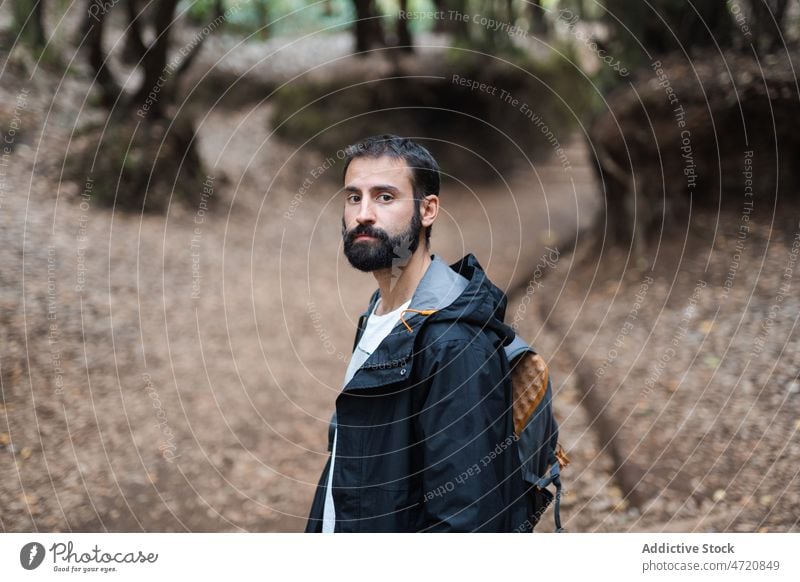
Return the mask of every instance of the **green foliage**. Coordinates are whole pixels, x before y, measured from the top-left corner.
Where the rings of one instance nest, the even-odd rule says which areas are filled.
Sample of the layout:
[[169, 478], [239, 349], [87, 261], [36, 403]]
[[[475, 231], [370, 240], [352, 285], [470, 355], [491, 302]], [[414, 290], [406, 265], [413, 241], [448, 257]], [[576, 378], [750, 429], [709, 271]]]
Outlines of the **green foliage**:
[[[231, 30], [245, 34], [250, 34], [267, 24], [266, 36], [293, 36], [309, 34], [325, 29], [333, 31], [350, 29], [356, 16], [353, 0], [331, 0], [327, 3], [316, 0], [224, 0], [224, 10], [238, 5], [236, 10], [231, 11], [227, 24]], [[216, 0], [184, 0], [178, 10], [187, 10], [187, 14], [194, 24], [202, 25], [214, 19]], [[378, 0], [377, 5], [378, 12], [386, 17], [384, 21], [384, 27], [391, 26], [399, 10], [399, 0]], [[429, 12], [435, 10], [434, 0], [408, 0], [408, 10]], [[413, 32], [430, 30], [435, 22], [431, 19], [415, 19], [409, 21], [409, 27]], [[262, 21], [266, 15], [266, 23]]]
[[[239, 33], [250, 34], [266, 26], [266, 36], [296, 35], [305, 34], [333, 26], [342, 25], [351, 21], [355, 15], [351, 0], [330, 0], [330, 13], [323, 2], [309, 2], [302, 0], [224, 0], [224, 9], [231, 9], [227, 23], [229, 28]], [[189, 17], [198, 26], [214, 19], [216, 0], [187, 0]]]

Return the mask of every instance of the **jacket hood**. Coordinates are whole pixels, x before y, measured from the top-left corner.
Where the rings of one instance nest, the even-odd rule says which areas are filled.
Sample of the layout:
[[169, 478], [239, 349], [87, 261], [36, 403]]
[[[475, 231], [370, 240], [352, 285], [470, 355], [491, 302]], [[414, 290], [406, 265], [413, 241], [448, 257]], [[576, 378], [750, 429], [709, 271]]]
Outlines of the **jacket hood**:
[[[419, 327], [430, 321], [463, 321], [484, 330], [491, 330], [501, 338], [509, 361], [530, 348], [504, 320], [507, 303], [505, 293], [489, 280], [485, 272], [474, 255], [468, 254], [450, 266], [437, 255], [431, 255], [432, 261], [416, 289], [408, 308], [401, 312], [401, 321], [392, 332], [392, 336], [414, 336]], [[361, 317], [366, 319], [373, 310], [380, 296], [380, 290], [375, 290], [368, 308]]]
[[[471, 253], [449, 267], [435, 255], [427, 274], [431, 275], [428, 281], [421, 281], [416, 297], [419, 303], [424, 305], [431, 296], [439, 295], [445, 298], [437, 306], [435, 298], [430, 307], [436, 310], [428, 316], [428, 321], [461, 321], [476, 326], [481, 329], [494, 331], [501, 338], [504, 345], [510, 344], [516, 335], [512, 328], [504, 323], [507, 300], [505, 294], [489, 280], [476, 258]], [[438, 294], [436, 288], [445, 286], [444, 293]], [[413, 298], [410, 307], [414, 307]]]

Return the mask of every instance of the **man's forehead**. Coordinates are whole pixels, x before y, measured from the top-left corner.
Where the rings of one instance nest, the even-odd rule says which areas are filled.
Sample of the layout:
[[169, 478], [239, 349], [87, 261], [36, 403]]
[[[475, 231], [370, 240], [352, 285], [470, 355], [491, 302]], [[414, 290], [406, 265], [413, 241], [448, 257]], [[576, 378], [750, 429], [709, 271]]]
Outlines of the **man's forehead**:
[[356, 186], [361, 184], [390, 179], [399, 186], [410, 185], [411, 181], [411, 172], [405, 161], [401, 158], [396, 158], [388, 156], [378, 157], [359, 157], [351, 161], [345, 176], [345, 187]]

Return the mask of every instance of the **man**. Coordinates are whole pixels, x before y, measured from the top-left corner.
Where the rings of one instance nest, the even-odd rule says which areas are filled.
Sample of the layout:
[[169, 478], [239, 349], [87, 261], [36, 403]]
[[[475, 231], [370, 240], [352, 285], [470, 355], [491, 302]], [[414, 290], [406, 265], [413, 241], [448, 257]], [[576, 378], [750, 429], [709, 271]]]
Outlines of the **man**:
[[414, 142], [392, 135], [375, 136], [347, 149], [344, 168], [344, 209], [342, 231], [345, 255], [354, 268], [374, 274], [378, 286], [358, 324], [353, 353], [329, 432], [330, 457], [320, 478], [307, 525], [306, 532], [530, 531], [531, 510], [521, 474], [512, 416], [512, 387], [508, 361], [529, 347], [503, 322], [506, 304], [504, 293], [490, 282], [472, 254], [451, 266], [429, 251], [429, 238], [439, 210], [439, 168], [429, 151]]

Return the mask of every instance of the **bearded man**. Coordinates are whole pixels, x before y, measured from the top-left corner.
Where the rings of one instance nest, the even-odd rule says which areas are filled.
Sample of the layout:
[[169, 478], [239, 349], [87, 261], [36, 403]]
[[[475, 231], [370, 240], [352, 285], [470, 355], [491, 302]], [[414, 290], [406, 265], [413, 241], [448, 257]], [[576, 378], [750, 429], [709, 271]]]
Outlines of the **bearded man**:
[[473, 255], [469, 254], [451, 266], [430, 251], [431, 228], [439, 213], [440, 168], [428, 150], [413, 141], [393, 135], [379, 135], [347, 148], [344, 167], [342, 235], [345, 255], [354, 268], [373, 275], [379, 286], [359, 320], [352, 354], [329, 430], [330, 457], [319, 481], [307, 525], [306, 532], [430, 532], [439, 531], [490, 532], [530, 531], [531, 512], [522, 478], [512, 415], [512, 389], [509, 361], [530, 348], [504, 321], [506, 295], [490, 281]]

